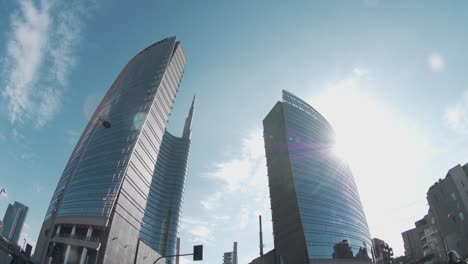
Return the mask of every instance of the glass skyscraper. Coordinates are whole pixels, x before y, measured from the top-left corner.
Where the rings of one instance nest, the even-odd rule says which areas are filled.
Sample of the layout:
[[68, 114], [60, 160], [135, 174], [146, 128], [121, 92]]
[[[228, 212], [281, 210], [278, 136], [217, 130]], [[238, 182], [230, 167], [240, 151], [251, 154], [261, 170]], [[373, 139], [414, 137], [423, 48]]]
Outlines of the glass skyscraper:
[[35, 256], [43, 263], [134, 263], [139, 250], [145, 250], [145, 245], [140, 245], [140, 232], [158, 155], [174, 100], [182, 77], [186, 60], [182, 45], [173, 36], [153, 44], [139, 53], [127, 63], [104, 97], [87, 125], [67, 163], [50, 202], [38, 240]]
[[3, 219], [3, 225], [2, 236], [8, 239], [12, 242], [17, 244], [19, 240], [24, 223], [28, 213], [28, 207], [16, 201], [15, 200], [14, 204], [9, 204], [9, 205]]
[[333, 153], [332, 149], [335, 143], [335, 135], [331, 126], [321, 114], [305, 102], [287, 91], [283, 91], [283, 102], [278, 102], [263, 121], [264, 135], [271, 203], [275, 250], [277, 257], [287, 264], [318, 263], [330, 261], [330, 259], [351, 259], [355, 262], [364, 261], [370, 261], [372, 245], [365, 215], [360, 200], [359, 194], [350, 169], [346, 163], [341, 160]]
[[[189, 113], [186, 119], [182, 137], [177, 137], [166, 131], [163, 137], [148, 197], [141, 233], [141, 239], [149, 246], [162, 255], [174, 255], [176, 252], [176, 244], [179, 227], [185, 182], [186, 173], [189, 155], [191, 139], [191, 130], [195, 98], [194, 96]], [[173, 258], [168, 258], [166, 263], [174, 263]]]

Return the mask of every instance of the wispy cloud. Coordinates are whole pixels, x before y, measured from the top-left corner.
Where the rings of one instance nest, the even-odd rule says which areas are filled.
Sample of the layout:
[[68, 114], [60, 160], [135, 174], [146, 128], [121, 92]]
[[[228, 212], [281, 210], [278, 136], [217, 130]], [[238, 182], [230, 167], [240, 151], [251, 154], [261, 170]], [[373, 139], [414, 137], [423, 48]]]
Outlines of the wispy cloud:
[[72, 145], [76, 144], [80, 136], [80, 133], [74, 130], [70, 129], [66, 129], [65, 132], [65, 142], [66, 142], [71, 145]]
[[[247, 134], [246, 138], [242, 139], [241, 147], [238, 154], [233, 156], [233, 158], [213, 164], [213, 171], [208, 173], [208, 177], [220, 183], [220, 190], [212, 194], [201, 201], [203, 208], [207, 210], [215, 209], [223, 198], [227, 195], [242, 195], [256, 202], [262, 207], [264, 207], [265, 201], [269, 202], [266, 164], [262, 131], [260, 128], [255, 128]], [[252, 207], [251, 210], [257, 209]]]
[[[215, 212], [219, 214], [222, 212], [224, 216], [229, 219], [230, 225], [222, 224], [222, 217], [210, 218], [207, 222], [216, 224], [213, 226], [214, 232], [221, 232], [221, 229], [229, 233], [236, 232], [234, 233], [246, 235], [244, 232], [251, 232], [257, 227], [258, 215], [262, 215], [265, 223], [271, 222], [271, 215], [267, 173], [263, 137], [263, 131], [259, 128], [255, 128], [246, 133], [245, 138], [241, 139], [238, 150], [233, 152], [230, 158], [213, 164], [213, 169], [207, 176], [216, 183], [218, 191], [209, 196], [201, 202], [204, 209], [211, 213]], [[264, 226], [266, 234], [271, 232], [271, 226], [267, 224]], [[270, 239], [265, 236], [265, 240]]]
[[238, 157], [228, 160], [220, 162], [214, 164], [214, 171], [207, 175], [211, 178], [220, 181], [224, 184], [225, 191], [230, 192], [245, 191], [247, 186], [255, 186], [259, 183], [258, 178], [267, 175], [261, 172], [266, 173], [263, 142], [263, 138], [261, 129], [256, 129], [251, 131], [246, 138], [242, 140], [242, 146]]
[[466, 90], [458, 100], [452, 104], [446, 107], [444, 115], [444, 119], [447, 125], [452, 129], [457, 132], [464, 134], [468, 134], [468, 90]]
[[2, 96], [8, 105], [9, 118], [12, 123], [22, 123], [31, 122], [38, 127], [43, 126], [55, 116], [60, 109], [64, 91], [67, 85], [67, 78], [76, 60], [76, 48], [79, 41], [83, 25], [81, 18], [87, 13], [86, 6], [91, 1], [64, 1], [43, 0], [37, 2], [30, 0], [20, 0], [17, 9], [10, 18], [11, 29], [6, 43], [7, 49], [5, 68], [2, 74], [3, 83]]
[[209, 209], [207, 210], [214, 209], [218, 204], [218, 203], [222, 196], [222, 194], [219, 190], [212, 195], [201, 201], [201, 203], [204, 209]]
[[212, 230], [215, 225], [214, 223], [209, 223], [206, 221], [188, 216], [182, 218], [181, 225], [181, 231], [186, 232], [191, 235], [192, 241], [194, 243], [208, 243], [214, 239]]
[[431, 53], [427, 58], [427, 63], [430, 70], [434, 72], [439, 72], [445, 69], [445, 62], [443, 56], [438, 53]]

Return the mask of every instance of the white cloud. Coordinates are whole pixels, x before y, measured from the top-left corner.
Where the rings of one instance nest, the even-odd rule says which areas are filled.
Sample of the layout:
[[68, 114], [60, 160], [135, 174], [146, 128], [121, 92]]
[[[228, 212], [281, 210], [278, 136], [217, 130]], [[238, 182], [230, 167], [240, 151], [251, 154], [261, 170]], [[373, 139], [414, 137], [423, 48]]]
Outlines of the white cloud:
[[76, 46], [80, 38], [82, 23], [80, 18], [85, 12], [84, 8], [88, 2], [70, 1], [63, 2], [50, 0], [44, 0], [37, 3], [31, 0], [20, 0], [18, 9], [10, 18], [11, 26], [7, 41], [6, 67], [2, 75], [4, 82], [4, 88], [2, 92], [3, 99], [7, 102], [10, 120], [13, 123], [24, 123], [31, 120], [38, 127], [43, 126], [54, 117], [60, 109], [63, 92], [67, 85], [66, 81], [71, 68], [75, 62], [75, 54]]
[[42, 2], [41, 6], [36, 6], [32, 0], [27, 1], [20, 1], [20, 12], [11, 16], [12, 33], [7, 43], [7, 63], [9, 70], [9, 74], [3, 95], [9, 102], [10, 120], [14, 122], [21, 118], [28, 109], [30, 103], [32, 90], [37, 81], [39, 69], [43, 61], [48, 38], [50, 21], [51, 19], [49, 14], [50, 6], [46, 5]]
[[468, 90], [466, 90], [458, 101], [446, 107], [444, 115], [444, 119], [446, 123], [449, 127], [457, 132], [461, 133], [466, 134], [468, 133]]
[[206, 221], [188, 216], [182, 218], [180, 227], [181, 231], [186, 232], [192, 236], [193, 243], [207, 243], [213, 240], [212, 230], [216, 225], [213, 223], [209, 223]]
[[213, 209], [218, 206], [218, 204], [222, 196], [222, 193], [218, 191], [219, 192], [216, 192], [212, 195], [201, 201], [203, 208], [208, 210]]
[[[350, 165], [360, 193], [372, 235], [387, 240], [392, 246], [400, 248], [402, 243], [400, 233], [411, 226], [411, 222], [423, 217], [427, 209], [425, 199], [426, 186], [421, 183], [426, 175], [427, 162], [435, 153], [435, 149], [432, 145], [430, 136], [419, 126], [416, 120], [409, 120], [407, 116], [400, 114], [397, 108], [387, 104], [382, 100], [371, 93], [368, 80], [368, 74], [364, 75], [354, 73], [347, 78], [328, 84], [322, 92], [312, 100], [312, 106], [322, 113], [335, 129], [338, 148]], [[391, 214], [405, 217], [388, 217], [388, 206], [381, 205], [391, 205], [394, 209]], [[419, 206], [408, 207], [404, 206], [416, 200], [419, 201]], [[414, 220], [406, 219], [413, 216]]]
[[7, 194], [6, 188], [0, 186], [0, 197], [1, 197], [7, 198], [8, 196], [8, 192]]
[[442, 71], [445, 67], [445, 64], [444, 59], [441, 54], [435, 53], [433, 53], [429, 55], [427, 59], [428, 68], [434, 72], [438, 72]]
[[240, 230], [244, 230], [248, 225], [250, 221], [251, 215], [252, 214], [249, 208], [248, 207], [245, 207], [241, 208], [239, 216], [239, 221], [237, 222], [236, 229]]
[[201, 201], [202, 206], [206, 210], [212, 210], [216, 208], [224, 197], [228, 196], [232, 199], [238, 199], [241, 197], [246, 200], [251, 201], [251, 203], [239, 206], [235, 209], [238, 212], [233, 218], [236, 224], [231, 226], [236, 230], [244, 230], [259, 214], [264, 215], [268, 220], [270, 213], [270, 201], [269, 196], [265, 154], [263, 139], [263, 133], [261, 129], [257, 128], [247, 133], [240, 146], [238, 155], [229, 160], [218, 162], [214, 164], [214, 171], [207, 176], [221, 183], [220, 190]]
[[209, 174], [209, 177], [213, 179], [218, 180], [224, 183], [225, 191], [230, 192], [245, 191], [248, 186], [258, 186], [259, 182], [266, 179], [259, 179], [261, 176], [266, 177], [265, 160], [263, 142], [263, 138], [261, 129], [255, 129], [250, 132], [246, 138], [242, 140], [242, 143], [239, 157], [231, 159], [226, 161], [215, 163], [213, 172]]

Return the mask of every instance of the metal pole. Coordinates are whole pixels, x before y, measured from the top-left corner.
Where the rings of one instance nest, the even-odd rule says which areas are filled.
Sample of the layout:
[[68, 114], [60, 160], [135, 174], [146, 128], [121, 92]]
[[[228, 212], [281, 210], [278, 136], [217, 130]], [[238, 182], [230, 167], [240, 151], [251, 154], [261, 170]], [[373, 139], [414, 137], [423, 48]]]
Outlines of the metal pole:
[[156, 261], [152, 264], [156, 264], [157, 262], [158, 261], [163, 258], [167, 258], [181, 256], [189, 256], [194, 254], [192, 253], [190, 254], [182, 254], [176, 255], [162, 256], [155, 260]]
[[176, 255], [177, 253], [176, 260], [176, 264], [179, 264], [179, 256], [178, 256], [180, 253], [180, 239], [181, 238], [177, 237], [176, 248]]
[[263, 252], [263, 242], [262, 225], [262, 219], [260, 214], [259, 216], [259, 226], [260, 230], [259, 234], [260, 238], [260, 254], [261, 262], [262, 264], [264, 263], [263, 256], [264, 255]]

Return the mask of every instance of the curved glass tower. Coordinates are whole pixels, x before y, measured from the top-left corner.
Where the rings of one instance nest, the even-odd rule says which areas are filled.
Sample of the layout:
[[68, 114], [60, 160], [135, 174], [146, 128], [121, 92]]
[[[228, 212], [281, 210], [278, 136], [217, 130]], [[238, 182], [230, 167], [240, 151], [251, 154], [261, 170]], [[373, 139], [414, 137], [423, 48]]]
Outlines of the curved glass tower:
[[283, 91], [283, 102], [278, 102], [263, 121], [266, 154], [271, 202], [275, 249], [277, 255], [285, 264], [306, 263], [319, 263], [333, 258], [348, 259], [355, 261], [370, 261], [371, 247], [371, 241], [366, 219], [360, 200], [359, 194], [350, 169], [347, 164], [333, 154], [332, 149], [335, 142], [335, 134], [329, 123], [312, 107], [297, 97], [287, 91]]
[[[141, 239], [152, 248], [162, 255], [174, 255], [176, 252], [176, 243], [179, 227], [187, 167], [191, 141], [191, 128], [194, 109], [195, 96], [192, 103], [188, 116], [186, 119], [182, 137], [177, 137], [166, 131], [163, 137], [148, 198], [141, 233]], [[172, 258], [168, 258], [166, 263], [174, 263]]]
[[182, 45], [173, 36], [160, 41], [146, 48], [130, 60], [120, 73], [104, 97], [94, 113], [80, 138], [60, 178], [46, 214], [38, 240], [35, 256], [43, 263], [134, 263], [142, 221], [155, 166], [168, 119], [182, 76], [186, 60]]

